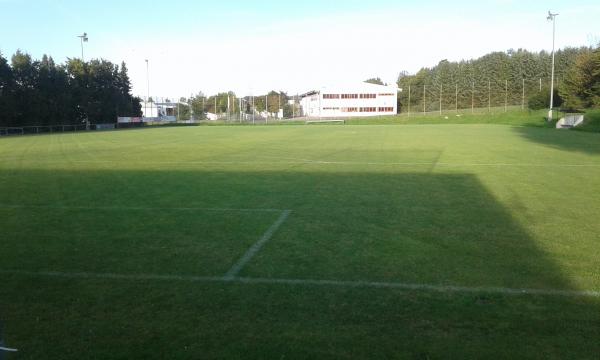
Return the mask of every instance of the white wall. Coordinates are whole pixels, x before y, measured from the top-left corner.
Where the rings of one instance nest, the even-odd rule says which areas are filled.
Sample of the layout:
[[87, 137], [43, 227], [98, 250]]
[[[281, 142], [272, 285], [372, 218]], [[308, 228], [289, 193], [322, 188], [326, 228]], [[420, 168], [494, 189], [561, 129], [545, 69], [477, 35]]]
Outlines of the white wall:
[[[301, 104], [303, 111], [303, 115], [309, 117], [320, 117], [324, 118], [333, 117], [365, 117], [370, 116], [393, 115], [397, 114], [397, 92], [398, 90], [396, 86], [384, 86], [365, 83], [359, 83], [346, 86], [341, 85], [325, 87], [316, 90], [316, 94], [306, 96], [301, 99]], [[343, 98], [345, 94], [353, 95], [357, 95], [357, 98]], [[375, 108], [375, 111], [366, 111], [368, 108]], [[375, 98], [364, 96], [369, 94]], [[334, 98], [330, 98], [332, 94]]]

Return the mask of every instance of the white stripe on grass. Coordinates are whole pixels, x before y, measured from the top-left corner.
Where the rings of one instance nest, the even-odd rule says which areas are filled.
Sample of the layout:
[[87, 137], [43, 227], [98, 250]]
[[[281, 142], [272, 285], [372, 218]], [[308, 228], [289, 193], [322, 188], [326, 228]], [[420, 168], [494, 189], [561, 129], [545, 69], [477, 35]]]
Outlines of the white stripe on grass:
[[18, 350], [13, 348], [1, 347], [0, 345], [0, 351], [11, 352], [18, 352]]
[[283, 223], [288, 217], [292, 210], [284, 210], [277, 220], [272, 224], [257, 242], [250, 247], [247, 251], [230, 269], [225, 275], [224, 278], [228, 280], [233, 280], [239, 273], [248, 262], [259, 252], [266, 242], [268, 242], [274, 234]]
[[592, 290], [539, 289], [529, 288], [485, 287], [478, 287], [409, 283], [389, 282], [351, 281], [331, 280], [297, 279], [265, 278], [235, 277], [231, 278], [225, 277], [164, 275], [142, 274], [125, 274], [81, 272], [71, 273], [65, 272], [43, 271], [0, 270], [0, 274], [11, 275], [34, 276], [51, 277], [73, 279], [98, 279], [144, 281], [177, 281], [213, 283], [223, 282], [249, 284], [283, 285], [296, 286], [314, 286], [329, 287], [398, 289], [405, 290], [450, 293], [485, 293], [505, 295], [532, 295], [574, 297], [587, 297], [600, 298], [600, 291]]

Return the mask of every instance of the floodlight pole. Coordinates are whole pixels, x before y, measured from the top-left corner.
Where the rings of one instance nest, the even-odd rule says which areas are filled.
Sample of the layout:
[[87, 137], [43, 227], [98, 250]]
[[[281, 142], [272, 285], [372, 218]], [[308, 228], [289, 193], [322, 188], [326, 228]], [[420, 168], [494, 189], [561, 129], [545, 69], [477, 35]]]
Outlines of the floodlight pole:
[[88, 40], [87, 33], [84, 32], [83, 34], [78, 36], [80, 38], [81, 48], [81, 59], [83, 63], [84, 61], [84, 51], [83, 42], [88, 42]]
[[552, 55], [552, 63], [551, 78], [550, 101], [550, 107], [548, 115], [548, 121], [551, 121], [553, 117], [554, 93], [554, 85], [555, 63], [555, 43], [556, 23], [555, 18], [560, 14], [554, 14], [548, 11], [548, 18], [547, 16], [548, 21], [552, 21], [553, 27], [553, 32]]
[[149, 64], [148, 59], [145, 59], [147, 74], [147, 96], [145, 104], [145, 113], [146, 117], [148, 117], [147, 106], [150, 98], [149, 93]]

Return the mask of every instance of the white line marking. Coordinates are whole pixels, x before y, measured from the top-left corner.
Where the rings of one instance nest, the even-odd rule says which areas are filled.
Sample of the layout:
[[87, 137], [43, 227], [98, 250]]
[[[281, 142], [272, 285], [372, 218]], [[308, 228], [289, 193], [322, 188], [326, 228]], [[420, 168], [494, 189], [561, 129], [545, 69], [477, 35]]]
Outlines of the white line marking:
[[239, 273], [242, 269], [252, 258], [264, 245], [269, 240], [288, 217], [292, 210], [284, 210], [277, 220], [272, 224], [269, 228], [256, 243], [252, 245], [242, 257], [231, 267], [229, 271], [225, 274], [224, 279], [229, 280], [233, 280]]
[[40, 271], [0, 270], [0, 274], [53, 277], [72, 279], [95, 279], [128, 280], [136, 281], [141, 280], [203, 282], [230, 282], [248, 284], [293, 285], [302, 286], [322, 286], [393, 289], [412, 290], [451, 293], [489, 293], [505, 295], [533, 295], [575, 297], [589, 297], [600, 298], [600, 291], [592, 290], [574, 290], [517, 288], [495, 287], [477, 287], [425, 284], [389, 282], [349, 281], [302, 279], [259, 278], [237, 277], [230, 278], [223, 276], [219, 277], [201, 276], [164, 275], [142, 274], [131, 274], [99, 273], [82, 272], [72, 273], [49, 271]]
[[62, 278], [75, 279], [100, 279], [123, 280], [142, 280], [175, 281], [208, 282], [220, 282], [224, 281], [223, 277], [197, 276], [164, 275], [152, 274], [129, 274], [107, 273], [79, 272], [40, 271], [3, 270], [0, 270], [0, 274], [9, 274], [33, 276], [38, 276]]
[[235, 208], [214, 208], [192, 207], [127, 207], [109, 206], [105, 207], [101, 206], [65, 206], [43, 205], [22, 205], [0, 204], [0, 208], [15, 209], [52, 209], [75, 210], [93, 210], [134, 211], [157, 210], [189, 211], [203, 211], [226, 212], [230, 211], [233, 212], [281, 212], [285, 210], [279, 209], [257, 208], [253, 209]]
[[13, 352], [18, 352], [18, 350], [16, 349], [4, 347], [0, 347], [0, 351]]

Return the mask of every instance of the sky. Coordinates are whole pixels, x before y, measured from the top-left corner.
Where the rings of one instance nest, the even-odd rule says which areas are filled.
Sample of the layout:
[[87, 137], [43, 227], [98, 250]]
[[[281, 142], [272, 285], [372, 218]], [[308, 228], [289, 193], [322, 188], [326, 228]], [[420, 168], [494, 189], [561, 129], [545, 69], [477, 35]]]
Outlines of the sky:
[[18, 48], [39, 59], [44, 54], [50, 55], [58, 62], [81, 56], [79, 35], [86, 31], [90, 40], [84, 46], [84, 59], [101, 58], [127, 65], [135, 96], [146, 96], [148, 79], [151, 96], [178, 98], [202, 92], [208, 95], [231, 90], [240, 95], [259, 95], [271, 90], [301, 93], [326, 85], [363, 81], [373, 76], [393, 84], [401, 71], [416, 72], [421, 68], [434, 66], [442, 59], [455, 60], [476, 58], [490, 52], [522, 48], [535, 51], [552, 49], [552, 24], [546, 20], [548, 10], [558, 13], [556, 47], [591, 46], [600, 43], [600, 1], [576, 0], [517, 1], [513, 0], [446, 1], [356, 0], [250, 1], [232, 0], [198, 1], [78, 0], [0, 0], [0, 52], [8, 59]]

